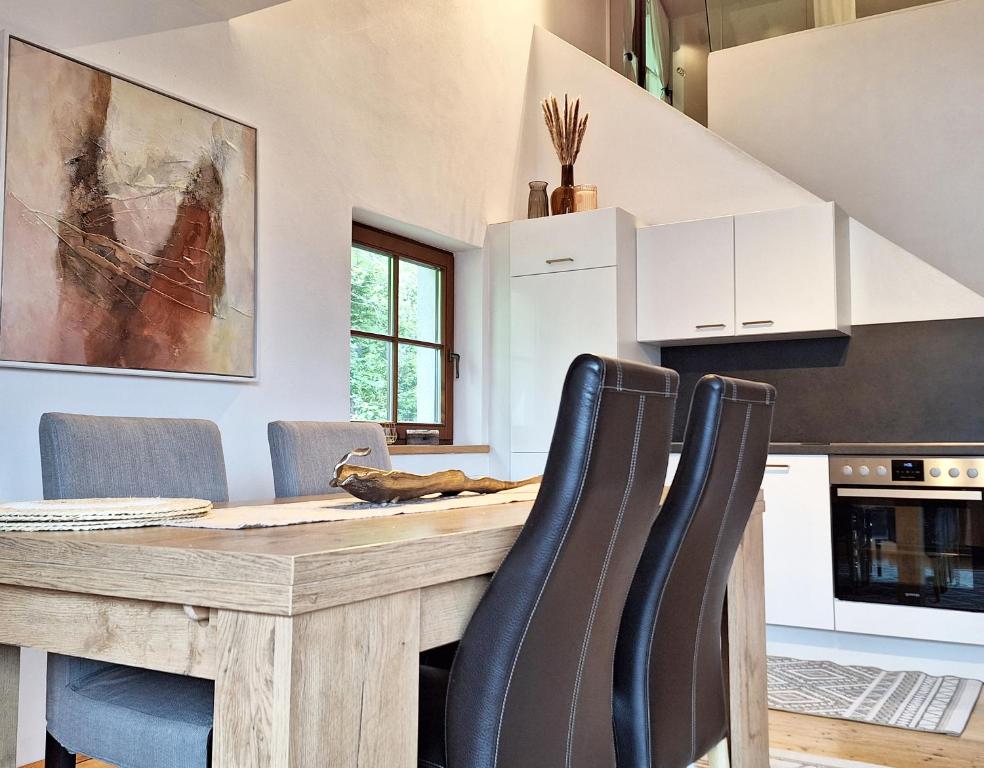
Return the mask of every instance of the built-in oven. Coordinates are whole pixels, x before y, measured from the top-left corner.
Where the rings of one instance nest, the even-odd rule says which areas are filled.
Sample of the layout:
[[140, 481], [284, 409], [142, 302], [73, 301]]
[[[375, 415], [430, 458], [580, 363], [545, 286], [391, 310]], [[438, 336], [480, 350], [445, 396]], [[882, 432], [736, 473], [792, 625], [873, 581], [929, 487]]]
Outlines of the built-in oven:
[[984, 458], [853, 456], [830, 456], [831, 512], [835, 596], [842, 601], [903, 605], [984, 613]]

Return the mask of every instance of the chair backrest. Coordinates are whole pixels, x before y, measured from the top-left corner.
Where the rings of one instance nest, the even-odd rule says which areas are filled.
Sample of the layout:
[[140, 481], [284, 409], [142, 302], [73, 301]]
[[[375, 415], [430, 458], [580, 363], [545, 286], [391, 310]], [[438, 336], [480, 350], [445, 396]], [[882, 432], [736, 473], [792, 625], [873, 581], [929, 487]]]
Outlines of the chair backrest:
[[622, 607], [643, 546], [657, 511], [666, 470], [678, 381], [677, 373], [661, 368], [584, 355], [574, 360], [567, 375], [541, 489], [524, 528], [496, 574], [464, 633], [451, 670], [447, 706], [447, 768], [504, 768], [612, 768], [615, 764], [611, 700], [613, 655]]
[[386, 470], [392, 469], [390, 457], [383, 430], [379, 424], [363, 422], [334, 422], [276, 421], [268, 425], [268, 434], [274, 478], [275, 492], [278, 498], [327, 494], [339, 491], [329, 485], [337, 462], [355, 448], [371, 448], [370, 455], [357, 459], [360, 465]]
[[39, 432], [44, 496], [48, 499], [146, 496], [201, 498], [217, 502], [228, 500], [228, 486], [220, 433], [214, 422], [202, 420], [108, 417], [45, 412], [40, 419]]
[[770, 385], [706, 375], [695, 388], [678, 470], [648, 540], [625, 606], [615, 660], [615, 725], [619, 768], [690, 765], [726, 736], [728, 723], [722, 655], [722, 613], [730, 570], [760, 488], [768, 453], [775, 391]]

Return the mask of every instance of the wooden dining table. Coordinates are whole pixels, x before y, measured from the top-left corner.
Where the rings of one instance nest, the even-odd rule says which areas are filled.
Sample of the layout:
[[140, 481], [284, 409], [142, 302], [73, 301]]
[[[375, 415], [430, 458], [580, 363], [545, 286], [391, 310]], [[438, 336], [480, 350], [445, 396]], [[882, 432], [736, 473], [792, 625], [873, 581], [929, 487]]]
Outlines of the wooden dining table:
[[[0, 768], [15, 767], [20, 651], [23, 647], [215, 680], [213, 759], [214, 768], [416, 768], [419, 652], [459, 640], [490, 578], [515, 540], [531, 508], [531, 502], [501, 504], [491, 498], [486, 506], [355, 520], [246, 530], [220, 530], [163, 527], [78, 533], [0, 533]], [[725, 650], [728, 671], [733, 765], [742, 768], [768, 767], [761, 515], [765, 505], [759, 496], [729, 581]]]

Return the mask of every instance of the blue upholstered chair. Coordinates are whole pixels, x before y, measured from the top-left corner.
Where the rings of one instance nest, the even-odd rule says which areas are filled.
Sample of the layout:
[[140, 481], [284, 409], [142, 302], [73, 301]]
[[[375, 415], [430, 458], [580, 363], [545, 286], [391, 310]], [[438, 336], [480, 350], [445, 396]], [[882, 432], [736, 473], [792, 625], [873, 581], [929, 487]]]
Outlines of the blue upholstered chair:
[[[83, 659], [48, 654], [46, 768], [73, 768], [76, 752], [127, 768], [205, 768], [209, 765], [214, 691], [211, 681]], [[45, 498], [127, 497], [132, 496], [191, 497], [225, 502], [229, 496], [220, 433], [212, 421], [103, 417], [50, 413], [42, 415], [39, 433]]]
[[329, 486], [336, 463], [347, 453], [357, 448], [371, 447], [370, 455], [358, 459], [358, 464], [385, 470], [392, 468], [384, 433], [379, 424], [362, 422], [326, 422], [277, 421], [269, 423], [268, 432], [276, 496], [280, 498], [327, 494], [339, 490]]

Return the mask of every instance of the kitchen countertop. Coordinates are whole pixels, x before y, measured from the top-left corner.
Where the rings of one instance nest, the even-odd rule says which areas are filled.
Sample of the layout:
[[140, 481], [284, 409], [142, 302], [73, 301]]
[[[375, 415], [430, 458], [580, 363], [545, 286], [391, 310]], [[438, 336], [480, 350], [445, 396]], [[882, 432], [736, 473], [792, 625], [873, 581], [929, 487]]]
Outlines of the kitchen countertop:
[[[876, 455], [945, 456], [984, 456], [984, 442], [964, 443], [931, 442], [927, 443], [805, 443], [776, 442], [770, 444], [770, 454], [777, 455]], [[673, 443], [672, 448], [673, 452], [680, 452], [682, 443]]]

